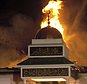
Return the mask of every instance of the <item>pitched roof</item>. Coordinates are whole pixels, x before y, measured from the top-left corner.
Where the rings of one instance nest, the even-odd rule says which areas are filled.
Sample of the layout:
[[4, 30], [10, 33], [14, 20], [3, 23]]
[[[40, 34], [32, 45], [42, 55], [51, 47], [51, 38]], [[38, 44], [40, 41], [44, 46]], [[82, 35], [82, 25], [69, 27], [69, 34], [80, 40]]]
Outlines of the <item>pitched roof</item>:
[[26, 60], [16, 65], [41, 65], [54, 64], [73, 64], [73, 63], [64, 57], [49, 57], [51, 58], [47, 57], [43, 57], [45, 58], [29, 58]]
[[0, 74], [9, 74], [16, 73], [20, 73], [20, 68], [0, 68]]

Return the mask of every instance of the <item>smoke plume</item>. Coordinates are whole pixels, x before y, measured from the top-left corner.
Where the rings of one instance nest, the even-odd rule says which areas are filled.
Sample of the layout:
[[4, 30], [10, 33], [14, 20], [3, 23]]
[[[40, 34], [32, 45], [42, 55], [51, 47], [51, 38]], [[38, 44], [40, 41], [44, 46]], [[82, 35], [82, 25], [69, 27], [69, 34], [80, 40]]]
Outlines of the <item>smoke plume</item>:
[[[69, 49], [69, 59], [72, 61], [77, 61], [78, 65], [82, 65], [82, 66], [86, 65], [87, 67], [87, 60], [86, 62], [87, 56], [86, 52], [87, 46], [87, 30], [86, 26], [87, 22], [87, 5], [87, 1], [85, 0], [62, 0], [64, 5], [62, 10], [60, 12], [60, 18], [61, 24], [62, 24], [65, 31], [64, 30], [64, 34], [65, 42]], [[30, 43], [31, 43], [31, 39], [34, 38], [37, 28], [35, 28], [36, 25], [32, 19], [28, 16], [21, 14], [17, 14], [13, 16], [12, 17], [9, 21], [9, 23], [12, 25], [7, 27], [3, 26], [0, 26], [0, 65], [1, 63], [0, 67], [8, 67], [14, 66], [18, 63], [26, 58], [27, 48]], [[42, 7], [46, 5], [48, 1], [49, 0], [45, 0], [46, 2], [41, 3], [42, 5]], [[36, 22], [37, 24], [40, 23], [37, 17]]]
[[61, 23], [62, 23], [65, 30], [64, 33], [65, 42], [69, 49], [69, 59], [72, 61], [77, 61], [78, 65], [85, 66], [87, 66], [87, 60], [86, 62], [87, 56], [86, 50], [87, 48], [87, 43], [86, 45], [87, 41], [87, 36], [86, 38], [87, 34], [87, 27], [86, 29], [87, 25], [86, 26], [87, 22], [87, 11], [86, 13], [87, 9], [87, 1], [85, 0], [68, 0], [64, 1], [63, 14], [62, 16], [61, 14]]
[[34, 22], [33, 21], [30, 17], [22, 15], [23, 14], [18, 14], [14, 16], [9, 20], [9, 21], [12, 26], [8, 27], [1, 26], [0, 29], [0, 65], [1, 63], [0, 67], [9, 67], [14, 66], [28, 56], [26, 56], [27, 54], [26, 55], [27, 51], [27, 48], [30, 43], [31, 43], [31, 39], [34, 38], [35, 34]]

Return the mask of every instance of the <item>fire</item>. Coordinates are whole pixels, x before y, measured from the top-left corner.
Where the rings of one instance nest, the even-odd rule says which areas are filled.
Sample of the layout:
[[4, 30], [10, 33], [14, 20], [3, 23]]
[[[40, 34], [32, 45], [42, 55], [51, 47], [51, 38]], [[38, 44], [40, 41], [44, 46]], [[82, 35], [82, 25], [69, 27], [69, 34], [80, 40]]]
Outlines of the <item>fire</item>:
[[47, 27], [48, 25], [48, 14], [49, 16], [49, 22], [50, 22], [49, 26], [56, 28], [60, 31], [63, 36], [63, 32], [64, 30], [61, 24], [60, 25], [59, 16], [60, 15], [59, 11], [62, 7], [62, 1], [58, 0], [57, 1], [51, 0], [47, 3], [49, 4], [43, 8], [42, 11], [45, 15], [46, 13], [46, 19], [45, 17], [41, 23], [41, 28]]

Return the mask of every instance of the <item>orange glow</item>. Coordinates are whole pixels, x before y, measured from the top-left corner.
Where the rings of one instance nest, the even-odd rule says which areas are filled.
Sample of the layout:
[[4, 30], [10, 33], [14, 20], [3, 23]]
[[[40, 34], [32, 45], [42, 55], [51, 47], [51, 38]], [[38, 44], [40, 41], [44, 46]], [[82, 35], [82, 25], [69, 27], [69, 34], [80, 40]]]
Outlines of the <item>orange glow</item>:
[[63, 78], [38, 78], [40, 79], [36, 78], [31, 79], [34, 81], [67, 81]]
[[49, 23], [50, 26], [55, 28], [59, 30], [62, 35], [63, 35], [64, 28], [63, 30], [61, 23], [60, 25], [59, 17], [59, 13], [60, 15], [59, 11], [62, 7], [62, 1], [58, 0], [57, 1], [51, 0], [50, 0], [47, 5], [48, 6], [45, 6], [42, 10], [43, 13], [46, 14], [46, 19], [45, 17], [41, 23], [41, 28], [47, 27], [48, 25], [48, 12], [49, 14], [49, 19], [50, 25]]

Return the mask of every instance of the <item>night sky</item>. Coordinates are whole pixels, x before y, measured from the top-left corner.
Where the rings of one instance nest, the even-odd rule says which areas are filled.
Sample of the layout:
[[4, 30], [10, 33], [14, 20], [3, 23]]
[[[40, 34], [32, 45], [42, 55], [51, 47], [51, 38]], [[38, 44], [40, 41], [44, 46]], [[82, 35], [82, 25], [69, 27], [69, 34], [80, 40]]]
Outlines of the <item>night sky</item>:
[[[41, 9], [46, 5], [49, 0], [0, 0], [0, 65], [1, 63], [0, 67], [4, 67], [13, 66], [17, 64], [18, 62], [22, 61], [27, 58], [27, 48], [30, 43], [31, 45], [31, 39], [34, 38], [35, 35], [37, 31], [40, 27], [40, 23], [42, 20], [43, 15], [42, 14]], [[87, 61], [86, 63], [87, 55], [87, 35], [87, 1], [85, 0], [63, 0], [63, 7], [61, 11], [60, 12], [60, 21], [63, 26], [64, 30], [65, 28], [64, 34], [65, 38], [65, 42], [69, 48], [69, 59], [72, 61], [77, 61], [79, 65], [86, 66], [87, 66]]]

